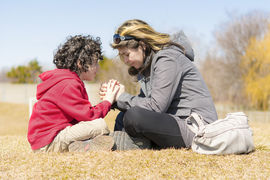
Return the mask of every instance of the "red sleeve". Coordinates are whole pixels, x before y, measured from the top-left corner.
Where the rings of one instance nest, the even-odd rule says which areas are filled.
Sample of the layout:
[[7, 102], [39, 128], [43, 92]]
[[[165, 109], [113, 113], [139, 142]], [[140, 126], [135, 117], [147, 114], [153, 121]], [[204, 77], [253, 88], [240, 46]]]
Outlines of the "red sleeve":
[[84, 98], [82, 90], [85, 87], [82, 87], [80, 83], [69, 82], [69, 83], [65, 85], [65, 87], [62, 92], [61, 96], [56, 99], [59, 99], [56, 103], [65, 113], [74, 119], [78, 121], [89, 121], [100, 118], [104, 118], [110, 110], [112, 104], [108, 101], [103, 101], [95, 106], [92, 106], [88, 99]]

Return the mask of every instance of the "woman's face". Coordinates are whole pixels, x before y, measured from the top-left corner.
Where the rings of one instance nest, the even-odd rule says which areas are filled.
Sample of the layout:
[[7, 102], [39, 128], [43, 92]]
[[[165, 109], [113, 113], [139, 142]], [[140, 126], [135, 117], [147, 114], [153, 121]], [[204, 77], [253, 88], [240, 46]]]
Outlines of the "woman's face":
[[124, 47], [118, 48], [119, 55], [122, 61], [123, 59], [124, 63], [137, 69], [140, 69], [138, 68], [142, 67], [144, 58], [144, 52], [142, 47], [140, 46], [137, 48], [130, 48]]

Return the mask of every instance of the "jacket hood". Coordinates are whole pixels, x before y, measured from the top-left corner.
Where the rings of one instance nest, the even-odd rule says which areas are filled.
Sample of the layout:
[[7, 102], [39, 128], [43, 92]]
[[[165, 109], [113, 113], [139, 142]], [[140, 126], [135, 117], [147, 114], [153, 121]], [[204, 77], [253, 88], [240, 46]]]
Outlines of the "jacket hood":
[[77, 73], [71, 71], [67, 69], [56, 69], [48, 71], [47, 71], [39, 75], [39, 78], [43, 81], [37, 87], [37, 96], [36, 94], [38, 101], [47, 91], [58, 83], [66, 79], [75, 79], [79, 81], [80, 82], [82, 82], [77, 74]]
[[192, 61], [194, 61], [194, 53], [191, 45], [187, 37], [182, 30], [180, 32], [173, 36], [173, 37], [172, 41], [179, 44], [183, 46], [185, 50], [185, 56]]

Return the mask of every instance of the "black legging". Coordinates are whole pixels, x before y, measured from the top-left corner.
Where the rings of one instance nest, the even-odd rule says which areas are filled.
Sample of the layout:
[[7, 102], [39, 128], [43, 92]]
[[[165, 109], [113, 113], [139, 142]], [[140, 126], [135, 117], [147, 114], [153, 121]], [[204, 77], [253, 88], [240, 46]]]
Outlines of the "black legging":
[[[185, 143], [181, 134], [178, 124], [175, 119], [171, 116], [165, 113], [161, 113], [155, 112], [141, 108], [137, 107], [133, 107], [125, 112], [120, 112], [117, 117], [115, 124], [114, 131], [121, 131], [125, 130], [130, 136], [135, 137], [144, 137], [150, 140], [154, 143], [160, 148], [167, 148], [171, 147], [178, 148], [186, 147], [190, 145], [190, 143]], [[183, 127], [185, 128], [185, 123], [183, 120]], [[186, 133], [187, 129], [184, 129], [185, 133]], [[191, 135], [185, 135], [188, 137]], [[189, 137], [189, 141], [191, 141]]]

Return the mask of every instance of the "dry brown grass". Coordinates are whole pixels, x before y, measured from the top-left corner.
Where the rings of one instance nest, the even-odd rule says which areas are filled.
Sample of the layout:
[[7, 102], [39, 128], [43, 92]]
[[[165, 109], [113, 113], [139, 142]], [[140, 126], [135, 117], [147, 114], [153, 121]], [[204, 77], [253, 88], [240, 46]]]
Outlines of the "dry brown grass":
[[4, 103], [0, 103], [0, 125], [1, 123], [0, 130], [0, 136], [5, 135], [25, 135], [27, 134], [28, 116], [28, 107], [27, 105], [15, 104]]
[[[185, 149], [180, 150], [170, 149], [158, 151], [150, 150], [140, 150], [121, 152], [107, 152], [103, 151], [99, 152], [79, 153], [52, 153], [36, 154], [32, 152], [26, 138], [28, 118], [28, 109], [26, 105], [21, 105], [0, 103], [0, 139], [0, 179], [184, 179], [188, 178], [195, 179], [266, 179], [270, 178], [270, 123], [252, 121], [250, 124], [254, 132], [254, 139], [256, 147], [256, 151], [247, 155], [210, 156], [197, 154]], [[111, 130], [113, 126], [113, 120], [117, 112], [111, 111], [106, 120]]]

